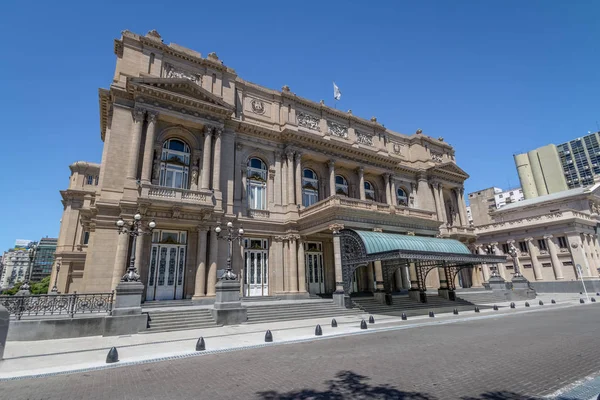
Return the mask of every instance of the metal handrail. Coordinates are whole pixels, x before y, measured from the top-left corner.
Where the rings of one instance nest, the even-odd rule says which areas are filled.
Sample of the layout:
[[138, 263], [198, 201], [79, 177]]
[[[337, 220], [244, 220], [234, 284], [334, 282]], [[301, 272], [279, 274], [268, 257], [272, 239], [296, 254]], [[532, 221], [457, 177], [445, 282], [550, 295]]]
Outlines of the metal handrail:
[[114, 291], [109, 293], [61, 294], [23, 295], [16, 296], [0, 295], [0, 305], [4, 306], [8, 311], [10, 316], [15, 316], [18, 321], [23, 316], [67, 315], [72, 319], [75, 314], [96, 313], [105, 313], [110, 314], [112, 310], [114, 299]]

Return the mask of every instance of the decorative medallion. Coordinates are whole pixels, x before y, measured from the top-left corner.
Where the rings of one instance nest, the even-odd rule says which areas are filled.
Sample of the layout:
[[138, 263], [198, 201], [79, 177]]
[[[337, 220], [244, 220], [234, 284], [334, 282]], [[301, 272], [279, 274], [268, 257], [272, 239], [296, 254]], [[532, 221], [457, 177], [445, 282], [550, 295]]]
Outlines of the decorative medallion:
[[165, 78], [182, 78], [187, 79], [201, 86], [201, 78], [199, 75], [186, 71], [177, 68], [170, 64], [165, 63]]
[[259, 100], [255, 99], [252, 99], [251, 102], [251, 107], [253, 112], [259, 114], [264, 114], [265, 112], [265, 106], [263, 102]]
[[329, 133], [334, 136], [341, 137], [345, 139], [347, 139], [348, 135], [348, 129], [347, 127], [332, 121], [327, 121], [328, 129], [328, 133]]
[[299, 126], [318, 131], [320, 131], [319, 122], [319, 118], [316, 117], [312, 115], [299, 111], [298, 111], [296, 115], [297, 115], [297, 123]]
[[368, 146], [373, 146], [373, 136], [361, 132], [357, 132], [357, 142], [361, 144], [370, 145]]
[[399, 143], [394, 143], [393, 146], [393, 150], [395, 154], [399, 154], [401, 153], [402, 145], [398, 144]]

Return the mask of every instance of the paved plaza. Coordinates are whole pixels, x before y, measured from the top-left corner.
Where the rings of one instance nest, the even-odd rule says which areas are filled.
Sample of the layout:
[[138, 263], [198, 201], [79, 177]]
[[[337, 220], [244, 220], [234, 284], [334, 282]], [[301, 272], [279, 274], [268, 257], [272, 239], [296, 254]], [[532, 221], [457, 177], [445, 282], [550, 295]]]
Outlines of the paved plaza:
[[473, 318], [472, 314], [452, 323], [438, 324], [280, 345], [170, 360], [88, 372], [0, 382], [0, 393], [10, 393], [10, 399], [266, 399], [274, 400], [295, 399], [535, 399], [549, 395], [577, 381], [600, 371], [600, 348], [596, 346], [600, 306], [588, 304], [563, 307], [539, 307], [535, 310], [491, 317], [490, 313]]

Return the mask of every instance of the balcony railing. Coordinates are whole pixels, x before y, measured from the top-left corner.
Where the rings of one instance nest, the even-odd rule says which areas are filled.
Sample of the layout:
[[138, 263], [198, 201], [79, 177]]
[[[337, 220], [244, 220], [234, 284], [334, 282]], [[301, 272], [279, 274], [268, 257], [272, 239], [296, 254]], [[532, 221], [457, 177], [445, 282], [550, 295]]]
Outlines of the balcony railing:
[[316, 214], [323, 210], [333, 207], [340, 207], [358, 210], [367, 210], [375, 212], [409, 216], [434, 220], [436, 217], [434, 212], [402, 206], [396, 206], [383, 203], [379, 203], [368, 200], [363, 200], [336, 195], [320, 201], [299, 211], [300, 218]]
[[142, 190], [141, 197], [146, 199], [153, 200], [166, 201], [200, 205], [213, 206], [213, 194], [211, 190], [199, 190], [195, 191], [184, 189], [173, 188], [157, 186], [158, 185], [143, 185]]
[[105, 313], [110, 314], [112, 310], [114, 296], [114, 292], [109, 293], [64, 294], [48, 295], [8, 296], [4, 295], [0, 296], [0, 304], [6, 308], [11, 316], [15, 316], [18, 321], [23, 316], [40, 316], [63, 315], [73, 318], [75, 314], [98, 313]]

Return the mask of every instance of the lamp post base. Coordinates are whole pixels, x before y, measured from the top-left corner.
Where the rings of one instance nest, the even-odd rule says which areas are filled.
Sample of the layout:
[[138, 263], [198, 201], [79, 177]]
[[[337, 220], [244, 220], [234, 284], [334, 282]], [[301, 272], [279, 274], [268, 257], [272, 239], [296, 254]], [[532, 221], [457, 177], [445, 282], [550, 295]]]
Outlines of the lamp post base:
[[240, 296], [240, 280], [231, 280], [221, 279], [215, 286], [216, 295], [214, 307], [211, 311], [213, 317], [218, 325], [235, 325], [243, 323], [247, 321], [247, 309], [241, 305]]

